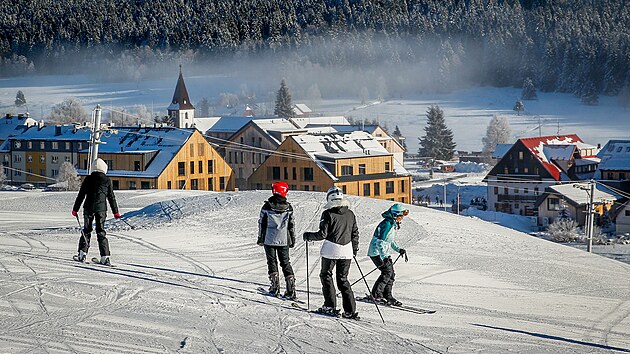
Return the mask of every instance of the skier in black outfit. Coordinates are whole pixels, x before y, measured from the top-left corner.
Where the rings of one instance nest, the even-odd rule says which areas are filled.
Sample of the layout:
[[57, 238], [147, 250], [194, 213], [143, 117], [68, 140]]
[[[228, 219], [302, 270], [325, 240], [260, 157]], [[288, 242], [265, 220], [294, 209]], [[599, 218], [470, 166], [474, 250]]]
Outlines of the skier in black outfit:
[[305, 232], [303, 238], [307, 241], [319, 241], [324, 240], [320, 251], [321, 259], [321, 266], [320, 277], [324, 299], [324, 305], [317, 311], [337, 316], [340, 312], [336, 308], [336, 296], [332, 272], [336, 265], [336, 282], [341, 292], [344, 312], [342, 316], [346, 318], [359, 319], [354, 296], [350, 283], [347, 278], [352, 259], [358, 253], [359, 235], [355, 214], [349, 209], [348, 203], [343, 197], [342, 191], [337, 187], [333, 187], [328, 190], [326, 209], [322, 214], [318, 232]]
[[73, 259], [84, 262], [89, 248], [93, 221], [96, 220], [96, 231], [100, 254], [101, 256], [100, 263], [107, 265], [111, 265], [110, 260], [110, 251], [104, 225], [107, 215], [107, 200], [115, 218], [119, 219], [120, 217], [110, 178], [106, 176], [108, 165], [101, 159], [97, 157], [92, 173], [84, 179], [77, 196], [72, 211], [72, 215], [76, 217], [82, 203], [83, 205], [84, 224], [82, 236], [79, 238], [78, 253]]
[[278, 295], [280, 291], [279, 275], [278, 268], [278, 258], [286, 281], [286, 290], [284, 296], [291, 299], [296, 299], [295, 282], [295, 278], [289, 257], [289, 248], [293, 248], [295, 244], [295, 239], [293, 209], [291, 205], [286, 198], [289, 189], [287, 183], [283, 182], [277, 182], [272, 185], [273, 195], [264, 204], [261, 210], [259, 221], [259, 230], [257, 244], [264, 247], [266, 256], [269, 277], [271, 284], [268, 292], [274, 295]]

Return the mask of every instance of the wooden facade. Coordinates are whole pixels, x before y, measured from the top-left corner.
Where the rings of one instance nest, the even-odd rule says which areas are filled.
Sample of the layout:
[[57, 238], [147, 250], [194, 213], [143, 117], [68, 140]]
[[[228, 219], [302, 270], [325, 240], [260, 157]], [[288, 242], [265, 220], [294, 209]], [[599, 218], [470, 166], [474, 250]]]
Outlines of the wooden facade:
[[272, 182], [281, 181], [288, 183], [291, 190], [314, 191], [325, 191], [334, 186], [339, 186], [346, 194], [396, 201], [406, 203], [411, 203], [411, 175], [397, 175], [393, 172], [394, 160], [393, 155], [378, 155], [374, 156], [366, 155], [347, 158], [331, 159], [327, 161], [322, 160], [316, 161], [297, 143], [293, 137], [289, 137], [278, 148], [249, 178], [248, 182], [251, 189], [270, 189]]

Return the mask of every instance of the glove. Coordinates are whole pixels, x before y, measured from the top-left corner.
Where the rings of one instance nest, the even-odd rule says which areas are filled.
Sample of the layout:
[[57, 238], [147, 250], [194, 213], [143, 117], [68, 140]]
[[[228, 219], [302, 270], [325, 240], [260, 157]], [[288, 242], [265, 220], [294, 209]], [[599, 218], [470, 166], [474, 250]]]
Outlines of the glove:
[[304, 234], [303, 232], [303, 240], [305, 241], [309, 241], [308, 234], [306, 231]]
[[404, 249], [400, 249], [399, 252], [400, 255], [402, 256], [406, 254], [406, 250]]
[[288, 247], [291, 248], [295, 247], [294, 246], [294, 243], [289, 243]]
[[383, 262], [385, 265], [390, 264], [392, 264], [392, 260], [391, 257], [388, 257], [384, 259]]
[[77, 211], [73, 210], [72, 211], [72, 216], [77, 217], [78, 213], [77, 215]]
[[115, 219], [117, 220], [121, 218], [121, 215], [119, 213], [115, 213], [114, 216]]
[[262, 246], [264, 246], [264, 243], [262, 242], [257, 242], [257, 245]]

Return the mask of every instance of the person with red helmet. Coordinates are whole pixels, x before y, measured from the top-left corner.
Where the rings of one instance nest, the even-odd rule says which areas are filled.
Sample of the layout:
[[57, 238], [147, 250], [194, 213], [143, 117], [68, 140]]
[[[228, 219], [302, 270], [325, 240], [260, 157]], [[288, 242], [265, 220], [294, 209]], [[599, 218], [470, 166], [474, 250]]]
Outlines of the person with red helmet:
[[272, 184], [272, 191], [273, 195], [265, 202], [261, 210], [259, 221], [259, 228], [257, 244], [264, 247], [266, 256], [269, 277], [271, 284], [268, 292], [276, 297], [280, 292], [280, 287], [278, 267], [278, 260], [286, 281], [286, 290], [284, 296], [291, 299], [296, 299], [295, 282], [295, 278], [289, 257], [289, 248], [293, 248], [295, 244], [295, 238], [293, 208], [286, 198], [289, 188], [286, 182], [276, 182]]

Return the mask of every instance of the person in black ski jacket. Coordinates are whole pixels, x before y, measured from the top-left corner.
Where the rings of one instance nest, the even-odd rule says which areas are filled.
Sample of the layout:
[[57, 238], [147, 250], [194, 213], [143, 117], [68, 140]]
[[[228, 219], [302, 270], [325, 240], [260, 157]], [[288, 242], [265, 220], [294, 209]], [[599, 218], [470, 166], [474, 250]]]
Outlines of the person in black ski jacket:
[[280, 287], [278, 267], [278, 259], [286, 281], [286, 290], [284, 296], [291, 299], [296, 299], [295, 282], [295, 278], [289, 257], [289, 248], [293, 248], [295, 244], [295, 239], [293, 209], [291, 205], [286, 198], [289, 189], [287, 183], [283, 182], [277, 182], [272, 185], [272, 191], [273, 195], [265, 202], [260, 213], [257, 245], [264, 246], [268, 269], [268, 273], [271, 284], [269, 291], [272, 295], [278, 295], [280, 291]]
[[359, 318], [356, 308], [355, 298], [350, 283], [347, 278], [353, 257], [357, 254], [359, 247], [359, 233], [354, 213], [349, 208], [348, 202], [343, 197], [342, 191], [337, 187], [333, 187], [328, 190], [326, 209], [322, 214], [318, 232], [305, 232], [302, 237], [307, 241], [319, 241], [324, 240], [320, 250], [321, 260], [320, 278], [324, 297], [324, 304], [318, 311], [328, 314], [338, 315], [339, 311], [336, 307], [336, 291], [333, 282], [333, 270], [336, 266], [336, 283], [341, 292], [344, 312], [342, 316], [346, 318]]
[[110, 250], [104, 225], [107, 215], [107, 203], [108, 201], [115, 218], [119, 220], [120, 216], [118, 209], [110, 178], [106, 176], [108, 165], [101, 159], [97, 157], [92, 173], [84, 179], [77, 196], [72, 211], [72, 215], [76, 217], [82, 203], [83, 205], [84, 226], [82, 235], [79, 239], [78, 254], [74, 259], [84, 262], [89, 248], [93, 221], [96, 220], [96, 231], [100, 254], [101, 256], [100, 263], [109, 265]]

